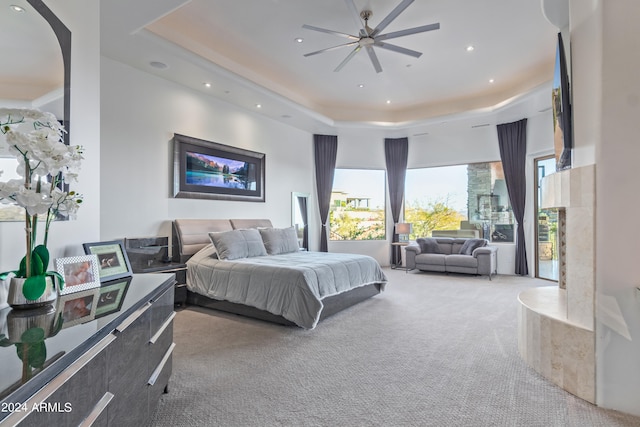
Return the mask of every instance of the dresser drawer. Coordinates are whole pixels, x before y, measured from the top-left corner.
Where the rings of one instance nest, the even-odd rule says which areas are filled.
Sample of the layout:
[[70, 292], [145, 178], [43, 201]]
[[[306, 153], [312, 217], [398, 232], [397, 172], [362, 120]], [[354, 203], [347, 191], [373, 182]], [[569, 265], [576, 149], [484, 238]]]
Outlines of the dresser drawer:
[[[32, 397], [24, 404], [23, 409], [28, 412], [12, 414], [14, 419], [8, 418], [2, 421], [8, 425], [32, 426], [37, 427], [47, 426], [66, 427], [76, 427], [93, 414], [96, 418], [94, 425], [106, 425], [104, 414], [107, 408], [99, 406], [102, 399], [107, 393], [108, 382], [106, 365], [107, 359], [104, 349], [113, 339], [108, 336], [67, 368], [56, 378]], [[27, 415], [22, 422], [18, 419], [22, 416]]]
[[157, 298], [152, 301], [151, 316], [151, 321], [150, 338], [157, 334], [160, 329], [166, 324], [167, 320], [174, 312], [174, 289], [170, 288], [163, 293]]

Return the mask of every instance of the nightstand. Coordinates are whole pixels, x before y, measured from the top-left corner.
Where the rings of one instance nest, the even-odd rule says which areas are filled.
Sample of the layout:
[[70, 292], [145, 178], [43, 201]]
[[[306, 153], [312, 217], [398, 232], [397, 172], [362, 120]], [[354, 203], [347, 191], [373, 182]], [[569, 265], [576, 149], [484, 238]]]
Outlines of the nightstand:
[[139, 265], [134, 266], [132, 263], [132, 268], [134, 273], [175, 273], [176, 281], [174, 287], [174, 304], [181, 306], [186, 304], [187, 295], [186, 282], [186, 276], [187, 268], [186, 264], [183, 264], [171, 262], [160, 262], [156, 263], [151, 263], [148, 265], [143, 267]]
[[391, 245], [392, 252], [392, 256], [391, 269], [402, 269], [406, 272], [411, 270], [402, 265], [402, 247], [408, 246], [410, 242], [392, 242]]
[[175, 273], [176, 279], [174, 301], [175, 305], [185, 305], [187, 295], [186, 286], [186, 264], [171, 261], [168, 255], [168, 237], [147, 237], [143, 238], [125, 238], [125, 248], [130, 261], [133, 273]]

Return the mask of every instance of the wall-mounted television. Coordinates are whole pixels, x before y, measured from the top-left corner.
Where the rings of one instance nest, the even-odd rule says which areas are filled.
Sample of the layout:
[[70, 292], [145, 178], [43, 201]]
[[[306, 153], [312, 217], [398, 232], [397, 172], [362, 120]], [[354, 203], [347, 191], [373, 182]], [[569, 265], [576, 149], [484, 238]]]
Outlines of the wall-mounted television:
[[569, 76], [567, 70], [567, 66], [562, 35], [558, 33], [555, 68], [554, 73], [552, 93], [553, 120], [554, 132], [554, 148], [556, 160], [556, 170], [558, 171], [571, 168], [572, 162], [573, 137], [572, 132], [572, 115]]

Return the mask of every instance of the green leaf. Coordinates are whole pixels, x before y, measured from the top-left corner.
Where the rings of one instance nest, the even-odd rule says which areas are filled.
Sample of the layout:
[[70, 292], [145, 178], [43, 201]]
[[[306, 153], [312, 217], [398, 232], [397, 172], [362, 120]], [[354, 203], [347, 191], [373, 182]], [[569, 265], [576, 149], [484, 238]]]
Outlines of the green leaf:
[[22, 259], [19, 266], [19, 269], [16, 275], [18, 277], [26, 277], [26, 256], [22, 258]]
[[23, 332], [20, 338], [20, 342], [31, 344], [36, 343], [45, 339], [45, 332], [43, 328], [37, 327], [33, 327]]
[[23, 294], [27, 300], [36, 300], [41, 297], [44, 293], [46, 289], [46, 276], [42, 275], [28, 277], [23, 286]]
[[34, 276], [38, 276], [43, 275], [45, 271], [44, 267], [44, 263], [43, 260], [39, 254], [34, 251], [32, 251], [31, 264], [31, 275]]
[[50, 255], [48, 250], [43, 244], [36, 246], [33, 251], [33, 253], [38, 255], [41, 259], [43, 264], [43, 273], [48, 267], [50, 259]]
[[26, 348], [27, 358], [27, 365], [34, 368], [41, 368], [46, 360], [46, 347], [44, 341], [36, 343], [32, 344], [24, 343], [16, 343], [17, 354], [20, 359], [24, 362], [24, 354]]
[[57, 279], [58, 285], [61, 292], [64, 288], [65, 283], [64, 278], [62, 275], [55, 271], [50, 271], [46, 273], [47, 275], [52, 277], [54, 284], [54, 288], [55, 286], [56, 277]]
[[44, 341], [42, 341], [32, 345], [29, 352], [28, 361], [29, 365], [35, 368], [41, 368], [44, 364], [46, 360], [46, 346]]

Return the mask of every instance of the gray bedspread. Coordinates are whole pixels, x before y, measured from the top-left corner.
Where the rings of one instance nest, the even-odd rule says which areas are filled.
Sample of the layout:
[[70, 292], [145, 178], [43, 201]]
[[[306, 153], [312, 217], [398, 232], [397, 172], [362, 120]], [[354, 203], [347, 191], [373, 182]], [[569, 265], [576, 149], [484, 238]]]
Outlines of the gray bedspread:
[[276, 315], [280, 315], [301, 327], [311, 329], [316, 326], [323, 307], [323, 298], [339, 294], [354, 288], [373, 283], [382, 283], [381, 291], [387, 279], [376, 260], [368, 256], [353, 254], [314, 252], [303, 252], [246, 258], [230, 261], [217, 259], [211, 256], [214, 252], [213, 246], [208, 246], [197, 253], [187, 263], [187, 286], [189, 290], [214, 299], [243, 304], [267, 311]]

